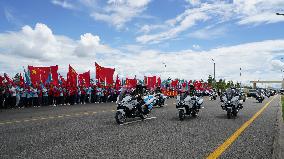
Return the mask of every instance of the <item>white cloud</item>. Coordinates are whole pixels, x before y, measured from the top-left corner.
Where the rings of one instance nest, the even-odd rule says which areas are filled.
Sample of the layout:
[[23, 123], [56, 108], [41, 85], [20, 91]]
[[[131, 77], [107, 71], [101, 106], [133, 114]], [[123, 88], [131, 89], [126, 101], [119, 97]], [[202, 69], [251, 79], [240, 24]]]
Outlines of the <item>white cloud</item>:
[[[10, 73], [23, 72], [22, 66], [32, 65], [39, 66], [59, 65], [59, 71], [64, 75], [67, 71], [69, 63], [79, 72], [91, 70], [94, 77], [94, 60], [105, 66], [115, 67], [118, 74], [124, 77], [128, 76], [133, 78], [136, 74], [140, 79], [145, 75], [155, 74], [161, 75], [165, 80], [168, 76], [189, 79], [206, 79], [208, 75], [213, 73], [213, 64], [211, 60], [213, 57], [216, 62], [216, 72], [217, 78], [224, 77], [228, 80], [232, 79], [236, 80], [240, 80], [239, 73], [239, 68], [242, 67], [242, 80], [245, 81], [258, 79], [277, 80], [281, 77], [279, 69], [284, 65], [277, 57], [284, 55], [284, 39], [274, 40], [270, 40], [241, 44], [233, 46], [223, 47], [204, 51], [200, 49], [195, 51], [191, 50], [184, 50], [173, 52], [165, 52], [158, 50], [149, 50], [137, 45], [128, 45], [122, 50], [111, 48], [106, 45], [101, 44], [101, 40], [99, 36], [94, 35], [87, 33], [81, 36], [80, 40], [75, 40], [68, 37], [54, 34], [50, 28], [43, 24], [38, 23], [34, 28], [27, 26], [23, 27], [21, 31], [2, 33], [0, 35], [0, 63], [1, 71]], [[164, 66], [163, 62], [167, 64], [166, 73]]]
[[129, 0], [108, 0], [106, 6], [100, 11], [95, 10], [91, 15], [95, 20], [103, 21], [108, 23], [114, 26], [119, 29], [121, 29], [125, 24], [126, 23], [130, 21], [134, 18], [139, 16], [146, 8], [147, 6], [150, 2], [150, 0], [141, 0], [137, 1]]
[[140, 32], [144, 33], [148, 33], [154, 30], [161, 29], [165, 29], [168, 27], [165, 25], [143, 25], [138, 32], [142, 33]]
[[199, 45], [195, 44], [192, 46], [192, 47], [197, 50], [199, 50], [201, 47]]
[[[237, 21], [237, 25], [256, 25], [283, 22], [284, 18], [275, 14], [278, 10], [283, 10], [284, 4], [284, 0], [275, 0], [271, 1], [263, 0], [244, 0], [222, 1], [211, 1], [202, 3], [198, 0], [186, 0], [190, 5], [186, 7], [185, 11], [174, 18], [166, 20], [163, 24], [157, 24], [145, 25], [139, 30], [145, 30], [144, 34], [137, 37], [136, 40], [142, 43], [158, 43], [162, 41], [172, 39], [174, 38], [183, 32], [188, 31], [192, 26], [197, 25], [204, 21], [208, 23], [215, 26], [230, 21]], [[222, 30], [221, 29], [217, 30], [213, 28], [208, 29], [204, 28], [192, 34], [195, 37], [199, 37], [205, 39], [209, 37], [204, 34], [212, 32], [216, 34], [220, 34]], [[167, 28], [165, 32], [164, 30], [149, 34], [152, 28], [156, 26]]]
[[225, 27], [217, 27], [213, 28], [209, 27], [210, 28], [206, 28], [198, 30], [188, 34], [189, 37], [191, 37], [199, 39], [204, 39], [208, 40], [209, 39], [213, 39], [218, 38], [225, 35], [227, 30], [227, 28]]
[[74, 40], [68, 37], [59, 35], [55, 35], [49, 27], [41, 23], [37, 23], [35, 27], [25, 26], [19, 31], [15, 32], [0, 33], [0, 63], [6, 66], [4, 67], [10, 66], [15, 68], [6, 68], [12, 70], [16, 68], [18, 70], [22, 68], [21, 66], [34, 65], [53, 65], [58, 64], [63, 65], [67, 67], [69, 63], [76, 65], [80, 70], [91, 69], [91, 65], [94, 61], [96, 56], [110, 56], [107, 54], [115, 54], [117, 51], [113, 49], [106, 45], [101, 44], [99, 36], [88, 33], [81, 35], [81, 40]]
[[252, 24], [257, 25], [263, 23], [269, 24], [270, 23], [275, 23], [284, 21], [284, 18], [275, 14], [276, 13], [270, 12], [265, 12], [263, 13], [257, 13], [259, 14], [249, 16], [241, 19], [238, 23], [238, 24], [243, 25]]
[[4, 8], [4, 13], [5, 17], [8, 22], [17, 25], [15, 26], [19, 26], [23, 24], [22, 23], [17, 17], [16, 15], [15, 17], [15, 11], [10, 8], [6, 8], [8, 7]]
[[52, 0], [51, 2], [55, 5], [57, 5], [67, 9], [76, 9], [76, 7], [71, 3], [67, 0]]
[[172, 24], [170, 25], [175, 25], [174, 27], [166, 31], [160, 33], [149, 35], [143, 35], [136, 38], [137, 41], [143, 43], [147, 43], [149, 42], [154, 43], [158, 43], [161, 41], [174, 38], [175, 37], [180, 33], [193, 26], [199, 21], [203, 21], [208, 19], [208, 16], [200, 12], [188, 12], [188, 13], [181, 15], [170, 22]]
[[[200, 22], [202, 22], [218, 18], [220, 22], [221, 21], [225, 21], [231, 13], [227, 10], [229, 10], [231, 6], [223, 2], [217, 2], [212, 4], [204, 3], [197, 7], [193, 8], [189, 8], [187, 9], [181, 14], [172, 19], [166, 20], [163, 24], [165, 28], [170, 28], [167, 30], [152, 34], [145, 34], [137, 37], [136, 40], [137, 42], [146, 43], [158, 43], [165, 40], [172, 39], [179, 35], [181, 33], [186, 31], [192, 27]], [[151, 28], [152, 25], [149, 25], [148, 28]], [[157, 25], [158, 24], [154, 24], [153, 26]]]
[[185, 0], [186, 2], [193, 6], [197, 6], [201, 4], [200, 0]]

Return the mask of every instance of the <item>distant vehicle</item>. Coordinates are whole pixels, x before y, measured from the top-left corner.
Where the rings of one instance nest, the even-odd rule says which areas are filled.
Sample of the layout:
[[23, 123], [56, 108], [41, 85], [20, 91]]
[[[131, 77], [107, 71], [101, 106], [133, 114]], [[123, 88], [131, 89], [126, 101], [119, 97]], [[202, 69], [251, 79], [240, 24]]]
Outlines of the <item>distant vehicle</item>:
[[247, 97], [256, 97], [256, 89], [250, 89], [248, 93], [247, 92]]
[[283, 95], [284, 93], [284, 89], [280, 89], [279, 92], [279, 93]]

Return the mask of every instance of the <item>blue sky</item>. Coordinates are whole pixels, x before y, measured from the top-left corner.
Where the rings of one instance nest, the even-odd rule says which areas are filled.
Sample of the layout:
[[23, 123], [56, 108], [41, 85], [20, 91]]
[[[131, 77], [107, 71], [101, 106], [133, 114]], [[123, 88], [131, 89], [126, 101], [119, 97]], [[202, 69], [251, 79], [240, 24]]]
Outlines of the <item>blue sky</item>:
[[[200, 0], [79, 0], [27, 0], [23, 1], [13, 0], [1, 0], [0, 5], [0, 54], [6, 61], [0, 61], [2, 72], [16, 72], [20, 70], [21, 66], [57, 64], [62, 65], [62, 72], [65, 72], [69, 63], [75, 65], [80, 72], [86, 69], [93, 69], [92, 61], [97, 61], [105, 65], [118, 68], [117, 73], [123, 76], [141, 76], [149, 74], [158, 74], [165, 77], [170, 76], [175, 76], [183, 78], [204, 78], [212, 73], [212, 58], [216, 59], [220, 71], [217, 75], [221, 78], [233, 79], [237, 78], [237, 71], [242, 66], [247, 72], [247, 76], [242, 80], [257, 79], [275, 79], [281, 77], [277, 71], [284, 66], [279, 58], [283, 56], [284, 48], [283, 44], [284, 36], [284, 16], [277, 16], [275, 12], [284, 12], [284, 0], [274, 0], [270, 2], [264, 0], [219, 0], [215, 1], [211, 0], [206, 1]], [[15, 59], [20, 59], [16, 68], [6, 66], [12, 64], [8, 62]], [[168, 71], [161, 67], [161, 63], [168, 63]], [[228, 59], [232, 59], [230, 67], [224, 67]], [[261, 63], [250, 62], [256, 56]], [[9, 42], [16, 43], [10, 46]], [[200, 70], [200, 65], [205, 67]], [[186, 72], [194, 72], [190, 75]], [[238, 59], [239, 55], [244, 57]], [[182, 69], [178, 69], [179, 64]], [[69, 59], [64, 61], [61, 59]]]

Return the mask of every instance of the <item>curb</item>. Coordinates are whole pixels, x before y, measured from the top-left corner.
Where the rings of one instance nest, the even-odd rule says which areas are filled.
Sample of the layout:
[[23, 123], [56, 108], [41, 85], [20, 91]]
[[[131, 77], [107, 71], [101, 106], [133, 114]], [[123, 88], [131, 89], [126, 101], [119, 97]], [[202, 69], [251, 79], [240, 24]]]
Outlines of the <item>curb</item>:
[[282, 108], [281, 97], [280, 95], [279, 108], [277, 111], [276, 123], [276, 133], [274, 139], [272, 153], [272, 158], [275, 159], [283, 159], [284, 157], [284, 125], [282, 115]]

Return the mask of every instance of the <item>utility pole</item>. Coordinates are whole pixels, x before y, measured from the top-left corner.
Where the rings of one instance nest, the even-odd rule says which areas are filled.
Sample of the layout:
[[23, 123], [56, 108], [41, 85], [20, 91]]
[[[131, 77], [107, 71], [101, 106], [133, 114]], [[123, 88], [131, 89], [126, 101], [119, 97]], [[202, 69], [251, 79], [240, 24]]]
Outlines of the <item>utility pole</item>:
[[216, 81], [215, 74], [215, 67], [216, 65], [214, 59], [212, 57], [212, 60], [214, 64], [214, 77], [213, 75], [214, 79], [213, 77], [214, 81]]
[[240, 66], [240, 88], [242, 88], [242, 80], [241, 75], [242, 77], [242, 71], [241, 73], [242, 69]]
[[166, 80], [167, 78], [166, 75], [167, 77], [166, 67], [166, 63], [165, 62], [161, 63], [164, 65], [164, 76]]

